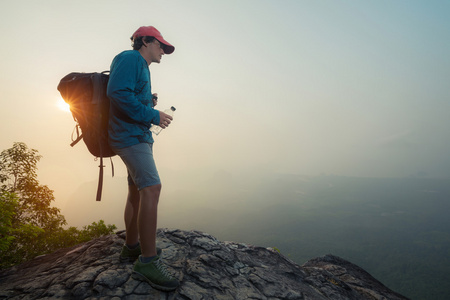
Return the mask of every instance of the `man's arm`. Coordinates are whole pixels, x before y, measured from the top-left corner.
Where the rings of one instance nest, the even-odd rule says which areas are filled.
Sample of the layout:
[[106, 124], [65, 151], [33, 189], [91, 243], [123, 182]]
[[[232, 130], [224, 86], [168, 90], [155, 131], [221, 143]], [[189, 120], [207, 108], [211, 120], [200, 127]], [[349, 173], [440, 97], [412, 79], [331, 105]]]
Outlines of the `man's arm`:
[[119, 58], [114, 62], [110, 76], [107, 89], [107, 94], [116, 112], [120, 114], [122, 119], [135, 123], [140, 123], [150, 127], [152, 123], [155, 124], [160, 124], [160, 112], [154, 109], [149, 105], [145, 105], [136, 98], [135, 93], [136, 86], [138, 79], [137, 70], [141, 67], [137, 57], [130, 55], [126, 55]]

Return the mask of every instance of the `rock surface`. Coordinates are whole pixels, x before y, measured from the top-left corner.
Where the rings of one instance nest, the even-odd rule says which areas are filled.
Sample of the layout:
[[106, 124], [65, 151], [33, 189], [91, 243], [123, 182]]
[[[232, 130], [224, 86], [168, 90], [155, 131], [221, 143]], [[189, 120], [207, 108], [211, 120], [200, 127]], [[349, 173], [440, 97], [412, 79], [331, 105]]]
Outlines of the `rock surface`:
[[338, 257], [330, 255], [310, 260], [301, 267], [274, 250], [231, 242], [222, 242], [207, 234], [195, 231], [188, 231], [160, 229], [158, 233], [157, 246], [163, 249], [162, 257], [169, 268], [181, 281], [180, 287], [174, 292], [159, 292], [146, 283], [135, 280], [131, 277], [133, 263], [119, 263], [119, 254], [124, 241], [124, 233], [102, 237], [80, 245], [36, 258], [26, 263], [0, 272], [0, 299], [176, 299], [210, 300], [241, 299], [306, 299], [408, 299], [403, 296], [390, 290], [361, 268]]

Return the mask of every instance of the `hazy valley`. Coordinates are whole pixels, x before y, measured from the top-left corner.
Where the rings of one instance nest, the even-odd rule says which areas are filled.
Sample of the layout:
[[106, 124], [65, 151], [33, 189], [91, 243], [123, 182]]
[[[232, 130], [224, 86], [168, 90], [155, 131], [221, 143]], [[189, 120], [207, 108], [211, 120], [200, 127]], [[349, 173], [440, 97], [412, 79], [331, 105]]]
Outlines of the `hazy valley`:
[[[343, 257], [362, 267], [389, 287], [413, 299], [444, 299], [450, 292], [450, 220], [447, 215], [450, 210], [450, 180], [421, 178], [358, 178], [322, 175], [314, 177], [282, 174], [261, 174], [258, 178], [248, 177], [242, 173], [236, 176], [222, 170], [210, 176], [190, 177], [180, 174], [165, 183], [160, 205], [159, 226], [186, 230], [195, 229], [209, 233], [221, 240], [229, 240], [264, 246], [277, 247], [285, 255], [300, 264], [312, 258], [330, 253]], [[124, 178], [105, 178], [104, 195], [101, 204], [95, 201], [96, 182], [84, 183], [62, 210], [71, 226], [80, 226], [101, 219], [123, 228], [122, 214], [126, 189]]]

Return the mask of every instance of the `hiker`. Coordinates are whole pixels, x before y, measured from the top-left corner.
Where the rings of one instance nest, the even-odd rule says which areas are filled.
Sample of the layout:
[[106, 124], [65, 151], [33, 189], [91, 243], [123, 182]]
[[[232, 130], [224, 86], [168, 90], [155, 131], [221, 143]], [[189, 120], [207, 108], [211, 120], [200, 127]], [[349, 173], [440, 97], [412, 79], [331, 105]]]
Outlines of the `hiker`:
[[141, 26], [131, 37], [133, 50], [123, 51], [114, 58], [111, 65], [107, 94], [110, 99], [109, 134], [109, 143], [111, 147], [121, 158], [127, 167], [128, 177], [128, 193], [124, 216], [126, 231], [126, 240], [120, 255], [120, 261], [133, 261], [137, 259], [132, 272], [133, 278], [146, 281], [155, 288], [165, 291], [175, 290], [179, 284], [178, 280], [169, 274], [160, 257], [161, 250], [156, 248], [157, 211], [161, 187], [161, 183], [154, 160], [152, 148], [154, 140], [149, 129], [152, 124], [165, 128], [171, 123], [171, 116], [155, 109], [157, 98], [152, 92], [149, 67], [151, 63], [160, 63], [162, 56], [174, 52], [175, 48], [163, 38], [160, 32], [154, 26]]

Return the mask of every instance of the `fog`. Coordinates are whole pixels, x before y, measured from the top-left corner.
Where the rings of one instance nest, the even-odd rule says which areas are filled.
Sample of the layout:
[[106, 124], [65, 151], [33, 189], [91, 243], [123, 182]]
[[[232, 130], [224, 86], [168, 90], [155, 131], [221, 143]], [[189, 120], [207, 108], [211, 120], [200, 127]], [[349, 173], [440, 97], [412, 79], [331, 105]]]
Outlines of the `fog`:
[[[156, 138], [155, 155], [164, 185], [164, 193], [185, 189], [200, 193], [209, 188], [207, 181], [223, 171], [232, 178], [232, 190], [252, 192], [251, 179], [274, 174], [294, 174], [312, 176], [323, 174], [363, 177], [450, 177], [450, 157], [449, 79], [450, 75], [448, 1], [372, 2], [284, 1], [229, 1], [221, 3], [208, 1], [132, 1], [80, 1], [76, 3], [41, 1], [0, 2], [0, 30], [4, 44], [0, 49], [1, 149], [10, 148], [15, 141], [24, 142], [44, 155], [39, 167], [39, 181], [55, 191], [56, 205], [64, 210], [72, 205], [74, 193], [85, 183], [97, 181], [98, 164], [81, 143], [71, 149], [71, 133], [75, 125], [71, 115], [59, 109], [57, 104], [61, 100], [56, 87], [62, 77], [73, 71], [90, 72], [108, 70], [114, 55], [131, 47], [129, 37], [140, 25], [155, 25], [176, 48], [173, 54], [164, 56], [160, 65], [151, 65], [153, 91], [159, 94], [159, 110], [174, 105], [177, 109], [173, 124]], [[113, 158], [117, 176], [104, 186], [105, 200], [111, 192], [111, 205], [119, 205], [126, 193], [125, 170], [119, 158]], [[101, 212], [107, 208], [89, 208], [86, 212]], [[221, 190], [211, 190], [220, 199]], [[72, 225], [84, 223], [70, 218]], [[106, 161], [106, 181], [110, 166]], [[86, 198], [93, 192], [86, 188]]]

